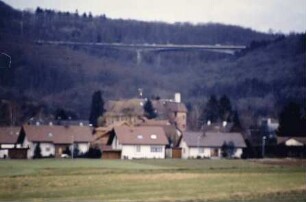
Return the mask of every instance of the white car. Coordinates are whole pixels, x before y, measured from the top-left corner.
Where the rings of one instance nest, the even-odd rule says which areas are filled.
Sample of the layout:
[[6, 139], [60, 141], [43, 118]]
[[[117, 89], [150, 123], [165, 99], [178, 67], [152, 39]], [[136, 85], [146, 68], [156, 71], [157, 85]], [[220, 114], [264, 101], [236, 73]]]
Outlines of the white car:
[[69, 158], [69, 155], [67, 154], [61, 154], [61, 158]]

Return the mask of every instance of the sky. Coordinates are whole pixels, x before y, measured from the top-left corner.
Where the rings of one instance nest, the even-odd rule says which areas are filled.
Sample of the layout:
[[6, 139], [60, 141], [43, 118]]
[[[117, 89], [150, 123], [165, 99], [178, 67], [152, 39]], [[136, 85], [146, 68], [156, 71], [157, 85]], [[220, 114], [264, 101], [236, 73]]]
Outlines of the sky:
[[78, 10], [79, 14], [91, 12], [94, 16], [104, 14], [110, 18], [133, 19], [145, 21], [160, 21], [172, 23], [176, 22], [205, 23], [220, 23], [234, 25], [238, 25], [260, 31], [265, 32], [269, 31], [286, 33], [295, 32], [306, 32], [306, 0], [2, 0], [13, 7], [21, 10], [28, 9], [34, 10], [38, 7], [52, 9], [59, 11], [67, 11], [74, 12]]

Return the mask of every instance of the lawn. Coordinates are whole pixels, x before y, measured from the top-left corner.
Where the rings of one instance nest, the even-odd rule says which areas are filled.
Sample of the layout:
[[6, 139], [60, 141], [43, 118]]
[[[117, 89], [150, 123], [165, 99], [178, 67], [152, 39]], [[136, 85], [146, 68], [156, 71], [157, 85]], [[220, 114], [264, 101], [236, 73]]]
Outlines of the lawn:
[[241, 201], [301, 201], [306, 202], [306, 192], [305, 177], [306, 161], [296, 160], [268, 160], [264, 161], [254, 160], [137, 160], [130, 161], [113, 160], [91, 160], [87, 159], [65, 160], [46, 159], [42, 160], [0, 160], [0, 200], [5, 201], [122, 201]]

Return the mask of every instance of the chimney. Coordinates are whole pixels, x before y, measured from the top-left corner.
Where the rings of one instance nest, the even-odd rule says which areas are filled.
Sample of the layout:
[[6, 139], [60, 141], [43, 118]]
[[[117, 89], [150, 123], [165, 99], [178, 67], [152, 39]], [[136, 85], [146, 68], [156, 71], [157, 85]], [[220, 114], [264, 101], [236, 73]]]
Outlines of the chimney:
[[174, 96], [174, 100], [176, 103], [180, 103], [181, 101], [181, 94], [177, 92], [177, 94], [176, 92]]
[[53, 126], [53, 122], [49, 122], [49, 126]]
[[36, 123], [36, 126], [40, 126], [40, 122], [38, 120]]
[[209, 119], [207, 122], [207, 125], [211, 125], [211, 121]]

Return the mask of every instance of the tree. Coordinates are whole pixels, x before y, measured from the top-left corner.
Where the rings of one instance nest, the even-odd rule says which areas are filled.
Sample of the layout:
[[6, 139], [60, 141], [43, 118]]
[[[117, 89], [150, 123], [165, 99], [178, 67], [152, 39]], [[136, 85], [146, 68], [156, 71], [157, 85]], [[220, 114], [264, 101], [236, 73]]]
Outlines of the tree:
[[237, 110], [233, 112], [233, 118], [232, 122], [233, 122], [232, 130], [234, 130], [231, 132], [238, 132], [242, 130], [242, 128], [238, 112], [237, 111]]
[[227, 158], [228, 156], [227, 157], [227, 152], [228, 146], [226, 142], [224, 140], [224, 142], [221, 148], [221, 154], [223, 158]]
[[102, 99], [102, 95], [101, 91], [95, 91], [92, 97], [91, 110], [89, 120], [90, 124], [92, 124], [95, 128], [97, 125], [97, 121], [100, 116], [104, 116], [103, 115], [105, 111], [104, 106], [104, 100]]
[[101, 158], [102, 153], [101, 150], [96, 147], [90, 147], [87, 153], [86, 152], [86, 157], [91, 158]]
[[153, 107], [152, 103], [150, 99], [149, 99], [145, 102], [144, 107], [144, 111], [145, 115], [144, 113], [145, 117], [147, 117], [148, 119], [152, 119], [157, 117], [157, 115], [154, 108]]
[[74, 144], [73, 151], [73, 157], [78, 157], [79, 156], [80, 150], [78, 144]]
[[34, 158], [41, 158], [42, 156], [41, 152], [40, 143], [37, 143], [35, 148], [34, 151]]
[[207, 122], [208, 120], [214, 123], [218, 121], [219, 113], [218, 101], [215, 95], [212, 95], [209, 100], [205, 107], [201, 116], [201, 118], [203, 122]]
[[226, 158], [230, 158], [233, 157], [235, 149], [235, 146], [233, 142], [231, 141], [227, 143], [225, 142], [224, 142], [221, 148], [221, 151], [222, 157]]
[[226, 121], [230, 122], [231, 121], [230, 119], [232, 112], [232, 108], [231, 103], [229, 99], [226, 95], [224, 95], [220, 98], [219, 105], [219, 116], [222, 121]]
[[68, 116], [65, 110], [61, 108], [59, 109], [57, 109], [55, 113], [55, 119], [58, 120], [67, 120], [68, 118]]
[[301, 136], [306, 134], [305, 127], [305, 118], [303, 118], [300, 107], [298, 104], [291, 102], [284, 107], [279, 116], [279, 127], [277, 132], [278, 136]]

